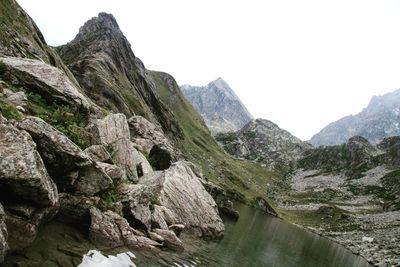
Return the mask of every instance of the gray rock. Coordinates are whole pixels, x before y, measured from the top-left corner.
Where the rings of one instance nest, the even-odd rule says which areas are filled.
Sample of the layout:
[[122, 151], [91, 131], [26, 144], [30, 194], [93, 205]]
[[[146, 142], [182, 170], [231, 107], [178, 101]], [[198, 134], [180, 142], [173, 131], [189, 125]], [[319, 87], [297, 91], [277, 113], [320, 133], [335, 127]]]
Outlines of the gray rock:
[[150, 206], [153, 195], [149, 187], [141, 184], [134, 185], [132, 184], [121, 184], [117, 189], [118, 198], [119, 198], [123, 206], [124, 217], [128, 219], [131, 225], [136, 228], [145, 227], [145, 230], [151, 230], [151, 213]]
[[150, 239], [151, 239], [159, 243], [163, 243], [165, 240], [163, 237], [153, 232], [149, 232], [149, 235]]
[[25, 248], [31, 246], [37, 235], [39, 226], [45, 222], [51, 219], [55, 214], [57, 210], [52, 206], [43, 208], [39, 208], [29, 203], [19, 204], [7, 204], [3, 207], [7, 210], [6, 220], [5, 220], [7, 228], [8, 234], [8, 238], [7, 242], [11, 250], [17, 250]]
[[104, 191], [109, 188], [113, 184], [113, 180], [111, 179], [100, 165], [94, 162], [92, 165], [82, 167], [79, 171], [79, 175], [74, 182], [72, 186], [72, 190], [76, 193], [88, 196], [91, 196], [102, 191]]
[[76, 196], [66, 193], [60, 193], [60, 207], [59, 211], [57, 215], [57, 219], [61, 221], [66, 223], [75, 224], [80, 226], [85, 225], [90, 225], [91, 219], [89, 210], [93, 207], [98, 207], [100, 199], [99, 197]]
[[143, 117], [138, 115], [131, 117], [128, 121], [131, 137], [131, 141], [136, 145], [138, 149], [144, 153], [149, 154], [152, 148], [156, 145], [163, 147], [173, 155], [173, 157], [177, 157], [177, 153], [174, 149], [173, 145], [165, 135], [162, 128], [152, 123]]
[[94, 161], [109, 163], [112, 163], [111, 157], [110, 155], [104, 146], [100, 145], [92, 145], [84, 150], [85, 153]]
[[264, 198], [260, 197], [256, 197], [256, 202], [259, 208], [266, 213], [271, 215], [275, 217], [278, 217], [278, 215], [277, 213], [272, 207]]
[[201, 181], [207, 191], [213, 198], [217, 204], [219, 212], [233, 219], [237, 220], [239, 217], [239, 212], [233, 208], [233, 202], [229, 199], [225, 190], [218, 186], [208, 181], [202, 180]]
[[114, 248], [126, 245], [127, 246], [141, 248], [153, 248], [160, 245], [160, 244], [154, 241], [143, 236], [138, 236], [134, 234], [134, 229], [130, 227], [126, 219], [113, 212], [109, 211], [103, 213], [99, 210], [95, 208], [90, 208], [91, 220], [91, 224], [89, 230], [89, 237], [92, 242], [99, 246], [109, 248]]
[[173, 224], [168, 227], [169, 229], [169, 230], [173, 231], [176, 235], [177, 236], [179, 237], [182, 232], [185, 228], [185, 225], [181, 224]]
[[97, 162], [97, 165], [101, 168], [102, 168], [105, 173], [111, 178], [114, 183], [119, 182], [126, 181], [127, 179], [127, 177], [125, 171], [121, 168], [116, 165], [101, 162]]
[[172, 225], [176, 223], [178, 220], [173, 212], [167, 208], [162, 206], [157, 205], [153, 205], [153, 211], [151, 215], [151, 224], [153, 229], [157, 228], [161, 229], [168, 230], [168, 225]]
[[27, 105], [28, 99], [25, 94], [25, 93], [21, 91], [19, 92], [14, 93], [7, 97], [7, 100], [13, 104], [17, 106], [25, 107]]
[[91, 105], [85, 96], [79, 91], [74, 83], [72, 83], [65, 73], [61, 70], [57, 68], [47, 64], [42, 61], [24, 58], [5, 57], [0, 59], [1, 62], [6, 65], [7, 70], [5, 75], [17, 85], [24, 86], [28, 88], [33, 88], [38, 91], [50, 102], [54, 102], [67, 105], [77, 110], [87, 114]]
[[239, 158], [243, 158], [262, 162], [266, 164], [271, 168], [286, 166], [294, 163], [302, 154], [304, 152], [312, 147], [291, 134], [287, 131], [282, 129], [277, 125], [270, 121], [262, 119], [257, 119], [250, 122], [237, 132], [233, 133], [220, 134], [216, 136], [217, 141], [221, 143], [224, 149], [229, 153]]
[[207, 86], [198, 87], [187, 85], [181, 86], [181, 89], [185, 96], [193, 105], [196, 109], [203, 117], [211, 132], [214, 134], [221, 132], [235, 131], [240, 129], [247, 123], [253, 119], [252, 115], [248, 111], [238, 97], [226, 82], [221, 78], [209, 83]]
[[1, 204], [0, 205], [0, 263], [4, 261], [4, 258], [9, 248], [7, 243], [8, 235], [7, 228], [5, 222], [5, 213], [3, 208]]
[[152, 168], [147, 160], [144, 155], [135, 149], [132, 142], [128, 139], [119, 139], [119, 140], [110, 145], [110, 151], [112, 151], [111, 156], [114, 163], [115, 164], [125, 170], [127, 176], [129, 180], [136, 182], [140, 179], [139, 178], [148, 173], [152, 172]]
[[111, 114], [102, 119], [97, 120], [90, 125], [88, 129], [91, 134], [91, 143], [95, 145], [102, 145], [107, 146], [116, 142], [121, 139], [130, 139], [130, 134], [128, 124], [126, 118], [124, 114], [119, 113], [117, 114]]
[[198, 176], [191, 170], [191, 164], [183, 161], [180, 161], [175, 163], [168, 169], [163, 172], [161, 176], [157, 173], [145, 176], [140, 182], [147, 185], [152, 188], [156, 187], [161, 188], [158, 199], [161, 205], [171, 210], [176, 219], [173, 223], [183, 224], [196, 235], [205, 237], [218, 238], [222, 237], [224, 232], [224, 225], [218, 213], [217, 206], [214, 200], [204, 188]]
[[75, 144], [62, 133], [41, 119], [36, 117], [28, 117], [17, 124], [19, 128], [25, 130], [30, 134], [37, 145], [38, 150], [45, 163], [48, 170], [51, 176], [56, 181], [57, 185], [61, 190], [74, 181], [66, 181], [66, 178], [71, 172], [79, 170], [82, 166], [88, 166], [93, 164], [89, 157]]
[[0, 190], [2, 195], [12, 196], [24, 200], [43, 206], [56, 206], [58, 202], [58, 194], [56, 186], [49, 176], [42, 160], [30, 135], [26, 132], [18, 129], [10, 124], [4, 123], [0, 123]]
[[184, 246], [182, 241], [178, 238], [174, 232], [170, 230], [158, 229], [154, 229], [153, 231], [164, 239], [164, 245], [169, 248], [179, 251], [180, 251], [184, 250]]

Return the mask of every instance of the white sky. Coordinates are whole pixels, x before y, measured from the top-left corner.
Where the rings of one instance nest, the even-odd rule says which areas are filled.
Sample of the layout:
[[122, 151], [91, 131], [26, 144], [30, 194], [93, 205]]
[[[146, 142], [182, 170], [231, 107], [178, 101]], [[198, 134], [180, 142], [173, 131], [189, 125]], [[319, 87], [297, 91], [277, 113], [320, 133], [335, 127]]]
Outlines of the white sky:
[[50, 45], [61, 45], [73, 39], [84, 22], [102, 11], [112, 13], [131, 44], [135, 55], [142, 59], [148, 69], [165, 71], [173, 75], [179, 84], [206, 85], [209, 81], [222, 77], [228, 82], [255, 118], [267, 118], [302, 139], [307, 140], [329, 123], [346, 115], [359, 113], [373, 95], [378, 95], [400, 88], [400, 1], [378, 0], [330, 0], [300, 1], [270, 0], [198, 0], [111, 0], [18, 0], [21, 6], [33, 17]]

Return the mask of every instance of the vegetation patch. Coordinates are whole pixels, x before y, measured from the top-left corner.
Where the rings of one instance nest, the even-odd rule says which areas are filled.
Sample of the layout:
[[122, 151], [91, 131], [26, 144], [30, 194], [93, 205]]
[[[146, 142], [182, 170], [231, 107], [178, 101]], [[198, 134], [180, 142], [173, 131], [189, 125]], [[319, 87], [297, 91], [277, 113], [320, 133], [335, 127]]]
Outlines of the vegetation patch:
[[10, 119], [19, 120], [23, 119], [23, 114], [18, 111], [14, 105], [3, 101], [3, 100], [0, 99], [0, 111], [1, 113], [6, 119]]
[[64, 134], [72, 141], [81, 148], [84, 149], [89, 146], [89, 135], [85, 128], [85, 120], [79, 112], [74, 112], [70, 107], [54, 104], [50, 106], [41, 95], [31, 92], [26, 93], [28, 100], [28, 109], [29, 113], [33, 115], [41, 118], [48, 123]]

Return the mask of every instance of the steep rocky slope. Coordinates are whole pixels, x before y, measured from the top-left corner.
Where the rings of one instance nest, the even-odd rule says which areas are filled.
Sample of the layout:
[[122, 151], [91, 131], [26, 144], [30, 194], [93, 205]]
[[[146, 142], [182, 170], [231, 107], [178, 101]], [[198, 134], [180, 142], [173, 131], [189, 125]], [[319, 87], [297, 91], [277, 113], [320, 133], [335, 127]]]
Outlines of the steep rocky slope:
[[310, 141], [314, 146], [338, 144], [344, 143], [351, 137], [357, 135], [364, 137], [373, 143], [377, 143], [386, 137], [400, 135], [400, 90], [395, 91], [381, 96], [374, 96], [366, 108], [356, 115], [350, 115], [328, 125], [317, 134], [312, 137]]
[[211, 82], [206, 86], [195, 86], [185, 85], [181, 86], [182, 91], [187, 99], [191, 102], [196, 109], [203, 117], [208, 127], [213, 134], [221, 132], [235, 131], [241, 128], [253, 118], [241, 101], [230, 87], [221, 77], [216, 80]]
[[257, 119], [250, 122], [237, 132], [231, 133], [220, 134], [216, 136], [217, 141], [221, 143], [225, 150], [229, 153], [237, 157], [258, 161], [263, 163], [273, 168], [287, 166], [295, 162], [296, 159], [300, 158], [303, 152], [310, 148], [310, 145], [302, 141], [281, 128], [272, 122], [262, 119]]
[[115, 19], [112, 15], [104, 13], [100, 13], [98, 17], [94, 17], [83, 25], [80, 29], [75, 39], [67, 44], [57, 48], [57, 51], [63, 60], [71, 70], [88, 96], [97, 104], [105, 109], [115, 112], [121, 112], [129, 117], [136, 114], [144, 117], [156, 125], [161, 125], [164, 131], [172, 138], [177, 139], [182, 138], [182, 134], [177, 121], [160, 100], [155, 92], [154, 86], [147, 79], [148, 73], [140, 59], [135, 56], [131, 49], [131, 45], [121, 31]]

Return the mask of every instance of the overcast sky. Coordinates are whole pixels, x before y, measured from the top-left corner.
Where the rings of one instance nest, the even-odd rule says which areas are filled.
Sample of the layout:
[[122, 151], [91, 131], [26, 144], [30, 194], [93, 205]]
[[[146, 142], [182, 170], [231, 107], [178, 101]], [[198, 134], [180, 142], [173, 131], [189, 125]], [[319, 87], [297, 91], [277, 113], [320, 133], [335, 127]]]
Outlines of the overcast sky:
[[356, 114], [366, 106], [373, 95], [380, 95], [400, 88], [400, 1], [336, 0], [329, 1], [241, 0], [191, 0], [63, 0], [17, 0], [36, 22], [50, 45], [61, 45], [73, 39], [84, 22], [102, 11], [112, 13], [116, 18], [122, 30], [130, 42], [135, 55], [142, 59], [148, 69], [165, 71], [173, 75], [179, 84], [204, 85], [219, 77], [224, 78], [241, 99], [253, 116], [270, 120], [302, 139], [307, 140], [329, 123], [349, 114]]

